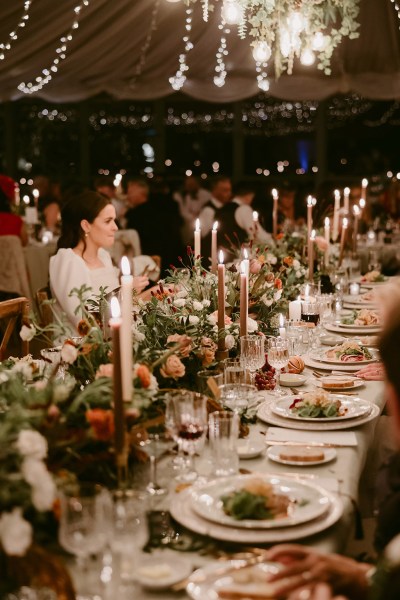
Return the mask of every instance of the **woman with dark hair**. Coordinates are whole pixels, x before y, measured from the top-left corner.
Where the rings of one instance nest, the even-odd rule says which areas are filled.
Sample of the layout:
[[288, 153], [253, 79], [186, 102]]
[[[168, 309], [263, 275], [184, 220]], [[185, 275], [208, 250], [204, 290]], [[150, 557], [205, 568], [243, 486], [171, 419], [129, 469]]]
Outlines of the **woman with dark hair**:
[[28, 235], [23, 221], [21, 217], [13, 213], [11, 209], [12, 196], [14, 195], [15, 183], [11, 178], [1, 175], [0, 176], [0, 235], [3, 236], [14, 235], [20, 238], [21, 242], [24, 247], [28, 242]]
[[[89, 295], [98, 295], [101, 286], [111, 292], [119, 286], [118, 269], [112, 265], [111, 257], [105, 248], [109, 248], [113, 245], [115, 233], [118, 229], [115, 222], [116, 216], [115, 209], [110, 200], [102, 195], [95, 192], [88, 191], [71, 198], [62, 210], [62, 232], [58, 242], [58, 253], [50, 259], [50, 285], [53, 296], [56, 300], [56, 309], [59, 313], [63, 311], [67, 316], [71, 324], [76, 328], [81, 316], [74, 313], [78, 305], [78, 298], [69, 296], [72, 289], [85, 285], [92, 289]], [[140, 293], [148, 284], [148, 277], [134, 277], [134, 288]]]

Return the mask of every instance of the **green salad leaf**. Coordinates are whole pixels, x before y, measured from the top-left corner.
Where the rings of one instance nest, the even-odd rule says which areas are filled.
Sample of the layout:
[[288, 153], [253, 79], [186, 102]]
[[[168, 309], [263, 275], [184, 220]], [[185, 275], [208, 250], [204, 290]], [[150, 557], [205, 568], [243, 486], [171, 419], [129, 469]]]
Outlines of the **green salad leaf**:
[[272, 512], [266, 505], [266, 497], [262, 495], [257, 495], [244, 490], [237, 491], [234, 491], [221, 497], [224, 512], [228, 515], [237, 520], [251, 519], [256, 520], [271, 519], [275, 517]]

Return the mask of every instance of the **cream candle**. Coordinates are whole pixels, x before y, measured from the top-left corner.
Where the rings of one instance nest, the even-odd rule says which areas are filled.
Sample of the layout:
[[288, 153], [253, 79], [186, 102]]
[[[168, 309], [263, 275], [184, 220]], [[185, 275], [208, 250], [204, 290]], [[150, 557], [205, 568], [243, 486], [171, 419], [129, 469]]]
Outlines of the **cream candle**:
[[353, 253], [356, 254], [357, 252], [357, 246], [358, 230], [360, 214], [361, 214], [360, 208], [358, 205], [354, 205], [353, 208], [354, 221], [353, 224]]
[[309, 241], [309, 245], [308, 249], [309, 249], [308, 255], [309, 277], [309, 281], [311, 282], [313, 281], [314, 269], [314, 244], [316, 235], [316, 231], [313, 229], [310, 236]]
[[221, 250], [219, 254], [218, 275], [218, 351], [225, 351], [225, 274], [224, 255]]
[[243, 250], [243, 259], [241, 263], [243, 265], [244, 265], [246, 275], [249, 280], [250, 268], [250, 264], [248, 251], [245, 247]]
[[286, 337], [285, 318], [283, 314], [280, 314], [279, 317], [279, 336], [283, 338], [287, 338]]
[[299, 296], [298, 299], [293, 301], [289, 302], [289, 319], [293, 321], [300, 321], [301, 319], [301, 300]]
[[344, 210], [345, 214], [348, 214], [349, 212], [349, 203], [350, 193], [350, 189], [349, 187], [345, 187], [344, 190]]
[[345, 216], [343, 219], [342, 226], [341, 237], [340, 246], [339, 263], [339, 267], [341, 266], [343, 258], [347, 232], [348, 224], [348, 220]]
[[122, 357], [121, 365], [122, 379], [122, 397], [124, 402], [131, 402], [132, 398], [132, 373], [133, 369], [132, 326], [133, 322], [132, 315], [133, 276], [131, 274], [129, 259], [124, 255], [121, 260], [121, 304], [122, 326], [120, 334], [121, 357]]
[[309, 240], [311, 235], [313, 219], [312, 216], [313, 203], [313, 199], [311, 195], [309, 195], [307, 199], [307, 239]]
[[245, 261], [241, 261], [240, 287], [240, 337], [246, 336], [248, 333], [248, 277], [246, 271], [246, 266], [244, 263]]
[[278, 191], [276, 188], [272, 189], [273, 207], [273, 235], [275, 239], [276, 239], [278, 232], [278, 202], [279, 198]]
[[125, 445], [125, 414], [122, 396], [121, 358], [120, 343], [120, 332], [122, 321], [120, 307], [117, 297], [111, 298], [111, 313], [112, 317], [109, 322], [112, 333], [113, 370], [113, 394], [114, 422], [115, 432], [114, 436], [115, 442], [115, 450], [117, 457], [124, 453]]
[[324, 223], [324, 227], [325, 239], [327, 246], [325, 253], [325, 266], [327, 267], [329, 264], [330, 244], [330, 221], [329, 217], [326, 217]]
[[216, 220], [213, 225], [211, 235], [212, 235], [211, 242], [211, 272], [213, 273], [217, 273], [217, 237], [218, 223]]
[[257, 241], [258, 233], [259, 218], [259, 214], [257, 211], [253, 211], [252, 215], [253, 221], [253, 239]]
[[339, 222], [340, 200], [340, 194], [339, 190], [335, 190], [334, 193], [334, 213], [333, 218], [332, 237], [333, 243], [334, 241], [335, 243], [338, 238], [339, 232]]
[[365, 178], [363, 178], [362, 181], [361, 193], [361, 197], [365, 202], [366, 200], [366, 192], [368, 184], [368, 180]]
[[200, 220], [197, 218], [195, 222], [194, 241], [194, 254], [196, 260], [201, 254], [201, 235]]

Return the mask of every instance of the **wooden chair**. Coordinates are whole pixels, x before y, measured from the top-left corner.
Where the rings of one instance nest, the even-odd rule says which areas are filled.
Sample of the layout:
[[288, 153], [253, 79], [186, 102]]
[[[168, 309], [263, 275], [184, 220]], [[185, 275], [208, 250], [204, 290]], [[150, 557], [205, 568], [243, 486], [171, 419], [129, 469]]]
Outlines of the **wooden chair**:
[[16, 330], [17, 323], [29, 325], [29, 321], [30, 301], [25, 297], [19, 297], [17, 298], [0, 302], [0, 322], [3, 327], [5, 323], [5, 327], [0, 330], [0, 361], [4, 360], [8, 355], [7, 350], [12, 334], [14, 331], [18, 334], [17, 336], [20, 343], [20, 356], [26, 356], [29, 352], [29, 342], [20, 339], [19, 333]]
[[40, 321], [40, 326], [44, 327], [51, 324], [53, 320], [53, 313], [51, 307], [47, 301], [51, 299], [51, 291], [49, 286], [45, 286], [37, 290], [35, 295], [36, 297], [36, 302], [39, 313]]

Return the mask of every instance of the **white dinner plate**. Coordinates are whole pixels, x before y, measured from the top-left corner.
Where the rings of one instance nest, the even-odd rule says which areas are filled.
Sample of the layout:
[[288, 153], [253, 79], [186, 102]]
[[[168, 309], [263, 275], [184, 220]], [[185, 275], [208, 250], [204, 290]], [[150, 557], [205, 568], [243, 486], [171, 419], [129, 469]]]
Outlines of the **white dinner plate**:
[[[194, 600], [220, 600], [219, 592], [223, 590], [242, 590], [246, 593], [255, 592], [260, 592], [260, 583], [268, 575], [276, 573], [283, 567], [277, 563], [265, 562], [256, 565], [248, 566], [248, 561], [236, 559], [222, 562], [215, 562], [207, 565], [193, 572], [189, 578], [186, 590], [190, 598]], [[238, 584], [235, 578], [235, 572], [242, 572], [244, 577], [246, 569], [246, 583]], [[274, 584], [263, 584], [269, 587], [265, 588], [268, 593], [268, 597], [273, 597]]]
[[342, 323], [338, 323], [339, 327], [346, 328], [346, 329], [351, 328], [357, 327], [363, 330], [368, 329], [368, 330], [375, 329], [379, 330], [382, 329], [382, 324], [380, 323], [372, 325], [356, 325], [353, 323], [346, 323], [340, 322]]
[[342, 361], [336, 358], [327, 358], [326, 353], [331, 351], [333, 348], [332, 346], [331, 350], [324, 350], [322, 353], [317, 351], [311, 352], [309, 354], [310, 358], [318, 362], [327, 363], [331, 365], [346, 365], [351, 364], [364, 365], [372, 363], [378, 360], [377, 354], [372, 349], [371, 353], [372, 357], [371, 359], [364, 359], [360, 361]]
[[338, 335], [332, 334], [322, 334], [320, 337], [320, 341], [322, 345], [331, 346], [339, 345], [345, 341], [345, 338]]
[[369, 422], [376, 418], [379, 414], [379, 408], [376, 404], [371, 404], [371, 412], [367, 415], [352, 419], [345, 420], [327, 421], [321, 422], [318, 418], [311, 421], [307, 421], [283, 418], [273, 413], [271, 409], [271, 401], [266, 401], [258, 408], [257, 417], [262, 421], [269, 424], [285, 428], [300, 430], [321, 431], [352, 429]]
[[330, 363], [315, 360], [308, 355], [303, 355], [303, 359], [305, 363], [305, 365], [311, 368], [321, 370], [331, 371], [333, 375], [347, 373], [347, 372], [352, 373], [359, 371], [362, 366], [360, 363], [344, 363], [337, 365]]
[[364, 326], [365, 327], [357, 326], [350, 326], [345, 328], [339, 324], [335, 323], [330, 324], [323, 324], [324, 328], [328, 331], [336, 333], [339, 333], [343, 335], [356, 334], [360, 334], [364, 335], [370, 333], [377, 333], [383, 330], [381, 326], [368, 327]]
[[378, 281], [376, 282], [364, 281], [362, 277], [357, 281], [359, 282], [362, 287], [367, 288], [371, 288], [378, 287], [383, 285], [389, 281], [389, 277], [385, 277], [384, 281]]
[[[246, 529], [266, 529], [290, 527], [318, 518], [328, 510], [330, 499], [322, 488], [317, 488], [311, 484], [306, 484], [293, 479], [271, 475], [258, 474], [258, 476], [252, 475], [240, 475], [217, 479], [201, 486], [192, 488], [190, 498], [192, 509], [202, 518], [225, 526]], [[231, 492], [241, 490], [246, 483], [260, 478], [267, 484], [271, 484], [276, 494], [287, 496], [292, 500], [287, 515], [271, 519], [249, 519], [237, 520], [224, 512], [221, 497]]]
[[185, 558], [163, 552], [157, 552], [149, 556], [143, 557], [140, 559], [134, 574], [135, 580], [143, 587], [148, 589], [159, 590], [165, 589], [183, 580], [191, 574], [193, 566], [191, 562]]
[[[340, 393], [341, 390], [351, 390], [356, 389], [363, 386], [365, 383], [363, 380], [356, 377], [343, 376], [343, 379], [348, 380], [349, 378], [353, 380], [354, 384], [339, 388], [337, 387], [334, 388], [329, 386], [325, 387], [322, 380], [317, 378], [313, 381], [314, 385], [323, 389], [327, 391]], [[340, 376], [338, 375], [334, 377], [340, 378]]]
[[288, 454], [292, 451], [294, 453], [297, 451], [301, 450], [301, 447], [295, 446], [281, 445], [283, 446], [270, 446], [267, 451], [267, 457], [273, 461], [281, 464], [297, 466], [313, 466], [323, 464], [331, 461], [335, 459], [337, 455], [336, 448], [313, 448], [325, 456], [322, 460], [306, 460], [308, 461], [281, 459], [280, 455], [281, 453]]
[[170, 511], [171, 515], [178, 523], [199, 534], [209, 536], [218, 540], [246, 544], [265, 544], [296, 540], [305, 538], [316, 534], [327, 529], [339, 520], [343, 513], [343, 505], [341, 500], [336, 494], [323, 490], [330, 499], [330, 507], [327, 512], [317, 519], [291, 527], [267, 529], [245, 529], [237, 527], [229, 527], [206, 520], [195, 513], [189, 500], [190, 494], [190, 488], [175, 494], [171, 500]]
[[271, 403], [271, 409], [274, 414], [287, 419], [293, 419], [302, 421], [323, 422], [342, 421], [348, 419], [352, 419], [367, 415], [371, 410], [371, 403], [358, 397], [354, 398], [337, 394], [330, 394], [329, 397], [332, 402], [340, 400], [342, 407], [346, 411], [344, 415], [332, 417], [302, 417], [292, 411], [289, 407], [295, 399], [301, 397], [301, 393], [296, 395], [291, 395]]

